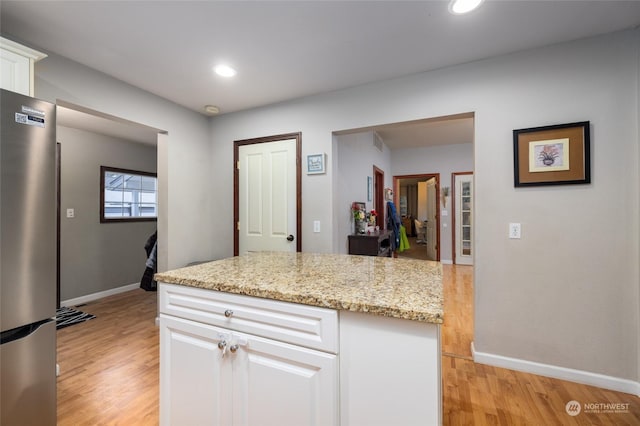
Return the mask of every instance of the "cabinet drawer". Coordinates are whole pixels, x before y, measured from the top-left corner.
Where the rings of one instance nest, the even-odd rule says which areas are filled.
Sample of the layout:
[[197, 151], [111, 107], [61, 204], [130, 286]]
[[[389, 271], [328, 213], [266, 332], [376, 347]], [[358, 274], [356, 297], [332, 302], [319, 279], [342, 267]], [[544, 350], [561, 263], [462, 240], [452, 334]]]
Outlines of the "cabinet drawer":
[[328, 309], [272, 300], [164, 283], [159, 284], [159, 312], [166, 314], [239, 331], [332, 353], [338, 353], [338, 326], [337, 311]]

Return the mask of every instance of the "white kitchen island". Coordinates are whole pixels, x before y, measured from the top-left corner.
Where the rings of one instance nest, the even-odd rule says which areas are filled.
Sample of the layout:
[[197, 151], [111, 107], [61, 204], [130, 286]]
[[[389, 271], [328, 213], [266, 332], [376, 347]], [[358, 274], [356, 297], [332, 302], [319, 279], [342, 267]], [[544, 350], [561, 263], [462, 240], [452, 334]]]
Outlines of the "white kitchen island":
[[230, 258], [158, 274], [161, 336], [160, 417], [161, 425], [228, 425], [277, 426], [326, 425], [358, 426], [385, 425], [439, 425], [442, 417], [440, 325], [443, 321], [441, 265], [435, 262], [361, 256], [299, 253], [252, 253], [246, 256]]

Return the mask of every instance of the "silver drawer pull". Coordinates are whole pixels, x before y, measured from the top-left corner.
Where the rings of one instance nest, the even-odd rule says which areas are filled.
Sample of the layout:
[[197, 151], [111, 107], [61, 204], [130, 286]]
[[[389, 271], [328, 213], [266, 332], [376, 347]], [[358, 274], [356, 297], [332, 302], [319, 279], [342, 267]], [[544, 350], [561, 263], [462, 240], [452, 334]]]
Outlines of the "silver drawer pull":
[[223, 359], [225, 355], [227, 350], [227, 343], [225, 340], [221, 340], [223, 341], [218, 342], [218, 347], [222, 352], [222, 357]]
[[230, 317], [233, 315], [233, 311], [229, 309], [226, 309], [224, 313], [225, 317], [229, 318]]

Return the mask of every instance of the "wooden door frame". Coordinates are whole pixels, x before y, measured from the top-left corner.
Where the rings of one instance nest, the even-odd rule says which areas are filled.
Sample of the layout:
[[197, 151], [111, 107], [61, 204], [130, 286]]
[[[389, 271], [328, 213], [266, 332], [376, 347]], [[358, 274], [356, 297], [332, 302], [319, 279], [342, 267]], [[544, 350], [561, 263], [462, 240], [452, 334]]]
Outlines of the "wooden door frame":
[[432, 178], [436, 179], [435, 187], [437, 204], [436, 209], [436, 261], [440, 261], [441, 257], [441, 237], [440, 226], [441, 222], [440, 213], [440, 173], [431, 173], [427, 174], [396, 175], [393, 176], [393, 197], [395, 205], [399, 207], [399, 198], [400, 194], [399, 181], [402, 179], [412, 179], [416, 178], [428, 180]]
[[234, 141], [234, 156], [233, 160], [234, 180], [234, 218], [233, 222], [234, 248], [234, 256], [239, 256], [239, 232], [238, 228], [239, 216], [239, 171], [237, 166], [239, 161], [239, 150], [240, 146], [281, 141], [285, 140], [296, 139], [296, 251], [301, 252], [302, 245], [301, 241], [302, 231], [302, 222], [301, 180], [301, 132], [297, 132], [250, 139], [238, 140]]
[[[455, 182], [456, 176], [463, 175], [472, 175], [475, 173], [472, 171], [465, 172], [453, 172], [451, 175], [451, 211], [452, 233], [452, 262], [455, 266], [456, 262], [456, 197], [456, 187]], [[472, 194], [472, 202], [475, 203], [475, 196], [476, 195]], [[472, 234], [474, 231], [474, 227], [472, 227]], [[473, 208], [472, 210], [472, 219], [473, 217]]]
[[384, 171], [373, 164], [373, 187], [374, 185], [373, 198], [374, 208], [378, 215], [380, 221], [376, 224], [382, 229], [386, 229], [384, 193]]

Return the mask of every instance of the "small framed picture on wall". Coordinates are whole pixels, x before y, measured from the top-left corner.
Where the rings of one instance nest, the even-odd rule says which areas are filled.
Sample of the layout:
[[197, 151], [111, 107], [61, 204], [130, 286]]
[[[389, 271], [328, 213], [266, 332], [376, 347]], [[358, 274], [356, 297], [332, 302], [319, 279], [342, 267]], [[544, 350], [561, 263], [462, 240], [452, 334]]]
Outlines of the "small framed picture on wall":
[[307, 156], [307, 175], [314, 174], [324, 174], [326, 171], [326, 154], [313, 154]]

